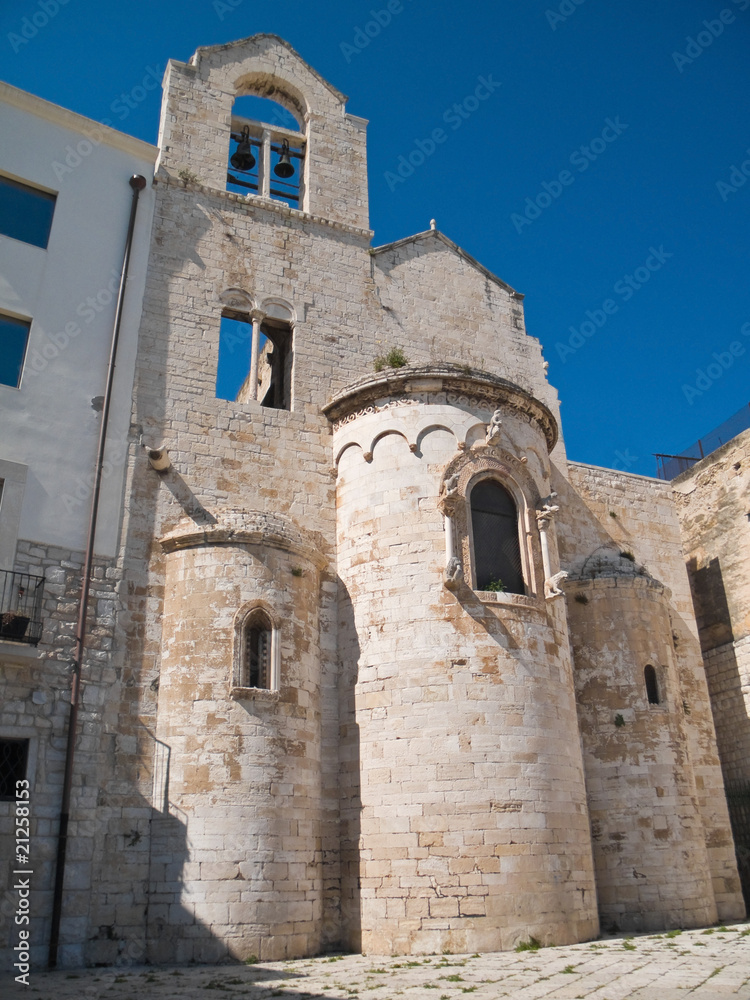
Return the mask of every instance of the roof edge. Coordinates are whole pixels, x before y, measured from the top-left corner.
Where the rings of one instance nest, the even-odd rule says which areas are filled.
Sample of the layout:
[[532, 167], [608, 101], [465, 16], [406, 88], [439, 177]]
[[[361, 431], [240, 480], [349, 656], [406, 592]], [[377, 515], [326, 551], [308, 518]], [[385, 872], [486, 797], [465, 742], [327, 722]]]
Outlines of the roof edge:
[[0, 101], [67, 129], [81, 133], [89, 138], [93, 135], [98, 139], [120, 150], [147, 160], [155, 164], [158, 147], [114, 128], [109, 125], [93, 120], [0, 80]]
[[199, 46], [187, 62], [189, 66], [197, 67], [202, 53], [211, 53], [230, 49], [251, 42], [255, 42], [265, 39], [272, 40], [280, 44], [299, 60], [309, 72], [325, 86], [342, 104], [346, 104], [349, 98], [330, 83], [313, 67], [284, 39], [280, 36], [272, 33], [259, 33], [244, 38], [211, 46]]
[[517, 291], [483, 265], [457, 244], [439, 230], [433, 228], [378, 247], [371, 248], [369, 252], [373, 256], [405, 245], [432, 237], [437, 238], [462, 258], [471, 266], [478, 270], [486, 277], [508, 292], [516, 299], [523, 300], [524, 294]]

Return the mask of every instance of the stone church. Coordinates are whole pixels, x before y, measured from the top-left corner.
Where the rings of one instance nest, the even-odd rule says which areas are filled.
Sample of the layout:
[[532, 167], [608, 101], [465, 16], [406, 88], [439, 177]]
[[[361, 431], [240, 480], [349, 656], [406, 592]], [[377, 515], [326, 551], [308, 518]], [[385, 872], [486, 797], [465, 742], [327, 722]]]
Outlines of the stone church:
[[[547, 945], [583, 941], [608, 932], [703, 926], [745, 916], [723, 777], [748, 778], [747, 717], [737, 678], [748, 671], [747, 532], [748, 432], [671, 483], [567, 460], [557, 400], [538, 341], [525, 328], [522, 296], [435, 228], [373, 249], [368, 214], [365, 121], [346, 112], [346, 98], [277, 36], [260, 36], [205, 49], [167, 67], [154, 182], [154, 216], [132, 384], [132, 405], [117, 554], [97, 562], [112, 590], [110, 612], [92, 606], [92, 631], [109, 636], [86, 661], [61, 930], [63, 960], [177, 962], [302, 956], [340, 947], [390, 955], [504, 950], [532, 937]], [[232, 106], [244, 94], [270, 99], [290, 112], [298, 127], [245, 119]], [[243, 355], [248, 366], [230, 400], [217, 387], [217, 372]], [[702, 568], [722, 562], [725, 612], [716, 603]], [[46, 919], [50, 883], [39, 887], [40, 919]]]

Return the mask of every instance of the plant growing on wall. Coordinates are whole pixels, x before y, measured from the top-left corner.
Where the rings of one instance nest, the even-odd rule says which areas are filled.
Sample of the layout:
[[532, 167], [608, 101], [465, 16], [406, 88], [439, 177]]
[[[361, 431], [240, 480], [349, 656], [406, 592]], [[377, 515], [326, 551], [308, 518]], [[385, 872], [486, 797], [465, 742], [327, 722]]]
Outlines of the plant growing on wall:
[[408, 359], [403, 351], [400, 347], [393, 347], [387, 354], [376, 357], [374, 361], [374, 368], [377, 373], [387, 367], [398, 368], [408, 364]]
[[484, 590], [491, 592], [503, 592], [506, 590], [506, 586], [500, 578], [491, 580], [486, 586]]

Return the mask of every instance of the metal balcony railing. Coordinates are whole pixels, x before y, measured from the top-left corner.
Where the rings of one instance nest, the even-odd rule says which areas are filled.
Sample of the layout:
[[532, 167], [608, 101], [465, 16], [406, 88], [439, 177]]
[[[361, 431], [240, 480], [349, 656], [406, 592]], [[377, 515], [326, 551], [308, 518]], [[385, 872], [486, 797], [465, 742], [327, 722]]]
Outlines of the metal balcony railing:
[[0, 571], [0, 640], [37, 645], [41, 637], [43, 628], [42, 609], [44, 577], [12, 571]]
[[703, 438], [699, 439], [696, 443], [679, 455], [656, 454], [657, 464], [657, 477], [664, 480], [671, 480], [694, 465], [706, 456], [739, 434], [750, 426], [750, 405], [749, 403]]

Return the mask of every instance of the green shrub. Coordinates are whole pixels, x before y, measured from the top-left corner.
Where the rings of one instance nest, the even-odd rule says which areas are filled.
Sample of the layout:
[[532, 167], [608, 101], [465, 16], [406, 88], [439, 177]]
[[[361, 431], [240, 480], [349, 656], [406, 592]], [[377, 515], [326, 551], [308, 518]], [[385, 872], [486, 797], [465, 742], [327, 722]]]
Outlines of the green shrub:
[[399, 368], [408, 364], [408, 359], [403, 351], [400, 347], [395, 347], [390, 349], [387, 354], [376, 357], [374, 361], [374, 368], [377, 373], [387, 367], [394, 368]]

